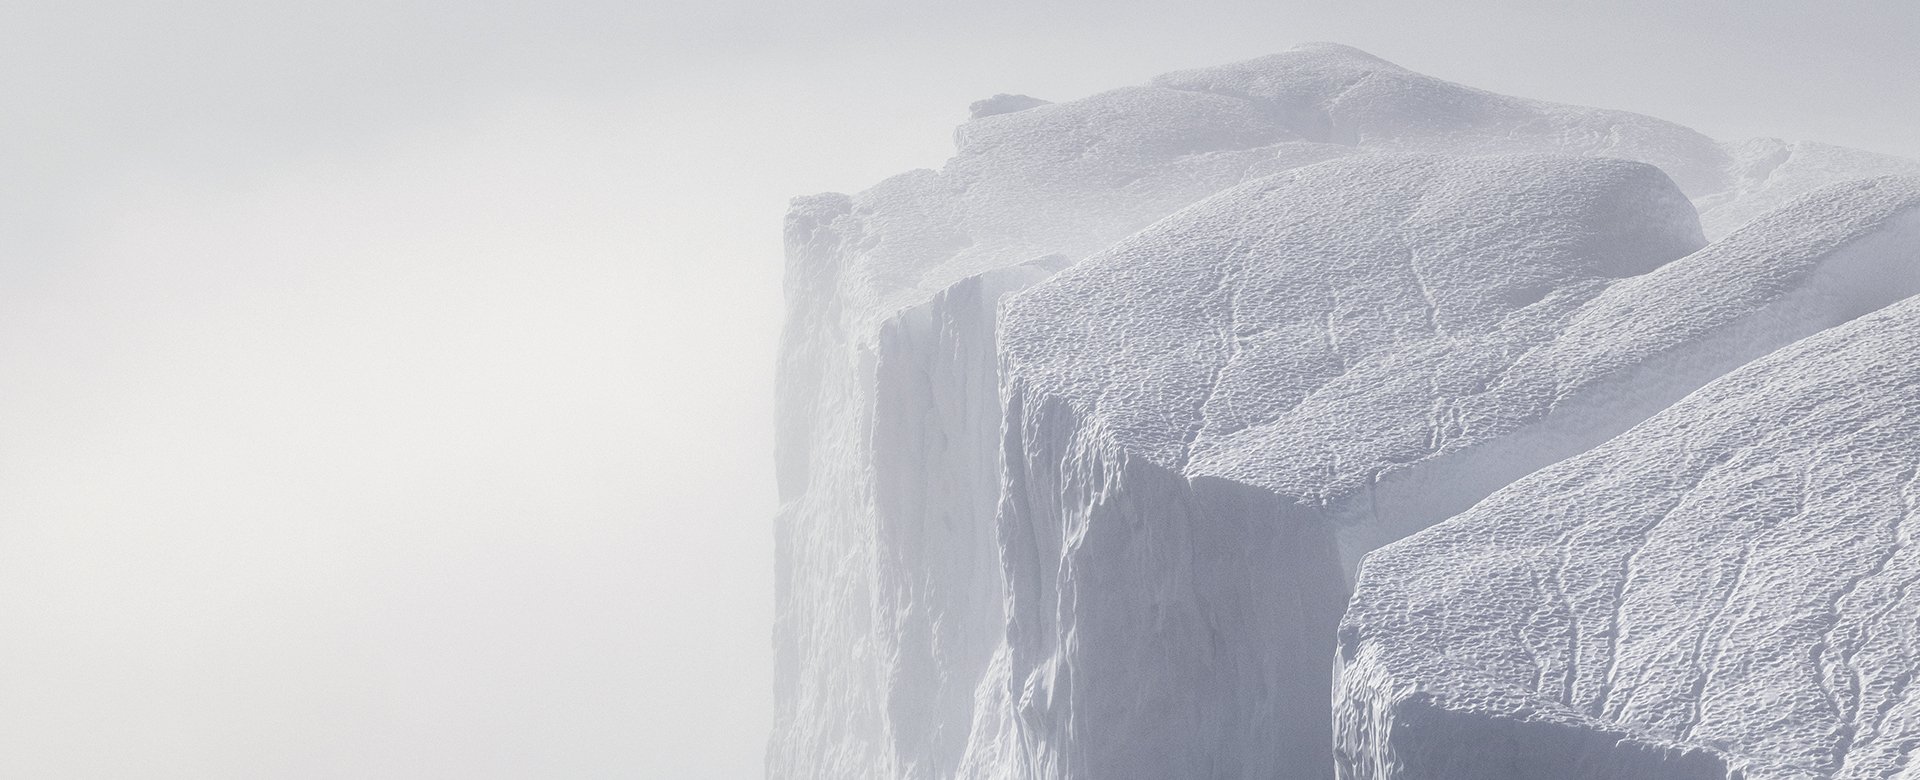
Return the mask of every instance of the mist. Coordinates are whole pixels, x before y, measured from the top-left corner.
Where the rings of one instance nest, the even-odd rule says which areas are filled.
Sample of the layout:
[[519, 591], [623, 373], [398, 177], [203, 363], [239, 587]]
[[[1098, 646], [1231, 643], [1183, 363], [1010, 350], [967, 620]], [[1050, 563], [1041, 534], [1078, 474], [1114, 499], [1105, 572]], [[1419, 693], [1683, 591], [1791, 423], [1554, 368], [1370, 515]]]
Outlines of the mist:
[[1505, 93], [1646, 112], [1725, 138], [1778, 134], [1918, 157], [1920, 10], [1911, 4], [1608, 3], [1572, 11], [1503, 0], [1460, 9], [1401, 3], [678, 4], [565, 2], [256, 4], [20, 3], [0, 12], [0, 144], [0, 587], [0, 775], [27, 777], [713, 777], [758, 777], [772, 709], [772, 365], [780, 316], [780, 217], [792, 195], [861, 189], [896, 171], [940, 165], [968, 102], [1002, 91], [1065, 100], [1181, 68], [1256, 56], [1310, 40], [1338, 40], [1426, 73]]

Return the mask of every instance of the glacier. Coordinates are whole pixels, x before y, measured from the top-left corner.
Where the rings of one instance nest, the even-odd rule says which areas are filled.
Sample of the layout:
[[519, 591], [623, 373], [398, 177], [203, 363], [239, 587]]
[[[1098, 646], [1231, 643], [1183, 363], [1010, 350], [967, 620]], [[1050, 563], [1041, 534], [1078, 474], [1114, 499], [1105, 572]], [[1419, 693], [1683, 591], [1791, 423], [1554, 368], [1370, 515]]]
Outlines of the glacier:
[[1465, 513], [1371, 555], [1340, 633], [1339, 747], [1343, 778], [1886, 778], [1911, 776], [1907, 761], [1920, 739], [1920, 705], [1910, 687], [1920, 656], [1920, 605], [1908, 598], [1920, 572], [1911, 523], [1920, 495], [1920, 298], [1812, 336], [1734, 371], [1603, 446], [1530, 475]]
[[[1871, 180], [1818, 191], [1704, 249], [1687, 200], [1652, 166], [1595, 158], [1520, 156], [1430, 158], [1365, 155], [1264, 178], [1194, 205], [1008, 300], [1002, 318], [1003, 381], [1007, 389], [1007, 497], [1002, 514], [1010, 589], [1009, 635], [1023, 744], [1035, 744], [1041, 777], [1177, 777], [1197, 765], [1231, 776], [1275, 776], [1329, 760], [1325, 688], [1345, 585], [1363, 553], [1467, 509], [1490, 492], [1541, 467], [1596, 446], [1726, 370], [1799, 337], [1920, 291], [1920, 267], [1898, 274], [1908, 256], [1885, 247], [1920, 247], [1920, 190], [1913, 179]], [[1832, 211], [1855, 216], [1860, 224], [1811, 217]]]
[[1904, 269], [1917, 232], [1911, 162], [1827, 145], [1766, 139], [1726, 144], [1652, 117], [1496, 95], [1417, 74], [1345, 46], [1314, 44], [1250, 62], [1164, 75], [1147, 84], [1062, 103], [1004, 94], [975, 103], [942, 170], [906, 172], [859, 194], [797, 198], [787, 218], [786, 318], [777, 370], [776, 718], [767, 763], [769, 778], [1331, 777], [1336, 772], [1334, 683], [1335, 637], [1362, 555], [1459, 513], [1534, 470], [1599, 446], [1715, 379], [1773, 350], [1920, 292]]

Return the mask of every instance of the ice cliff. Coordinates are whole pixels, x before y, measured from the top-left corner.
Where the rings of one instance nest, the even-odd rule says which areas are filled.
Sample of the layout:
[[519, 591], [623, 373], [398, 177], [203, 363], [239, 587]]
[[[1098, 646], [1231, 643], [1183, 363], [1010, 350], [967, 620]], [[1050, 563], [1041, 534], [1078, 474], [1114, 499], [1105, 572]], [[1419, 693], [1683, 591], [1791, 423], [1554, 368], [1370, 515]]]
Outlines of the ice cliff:
[[1343, 46], [1313, 45], [1250, 62], [1165, 75], [1149, 84], [1062, 103], [1004, 94], [975, 103], [942, 170], [904, 173], [859, 194], [798, 198], [786, 222], [788, 311], [779, 361], [777, 465], [782, 506], [776, 522], [776, 722], [767, 760], [770, 778], [999, 778], [1330, 777], [1334, 774], [1333, 642], [1360, 555], [1447, 518], [1541, 466], [1590, 450], [1746, 361], [1917, 291], [1899, 270], [1917, 231], [1912, 182], [1876, 175], [1920, 171], [1909, 162], [1833, 147], [1766, 140], [1727, 144], [1646, 116], [1505, 97], [1422, 76]]
[[1344, 778], [1884, 778], [1912, 776], [1907, 762], [1920, 739], [1920, 706], [1911, 684], [1920, 663], [1920, 604], [1910, 597], [1920, 572], [1912, 522], [1920, 489], [1920, 298], [1821, 333], [1738, 369], [1607, 444], [1529, 476], [1463, 514], [1370, 556], [1340, 635], [1339, 747]]

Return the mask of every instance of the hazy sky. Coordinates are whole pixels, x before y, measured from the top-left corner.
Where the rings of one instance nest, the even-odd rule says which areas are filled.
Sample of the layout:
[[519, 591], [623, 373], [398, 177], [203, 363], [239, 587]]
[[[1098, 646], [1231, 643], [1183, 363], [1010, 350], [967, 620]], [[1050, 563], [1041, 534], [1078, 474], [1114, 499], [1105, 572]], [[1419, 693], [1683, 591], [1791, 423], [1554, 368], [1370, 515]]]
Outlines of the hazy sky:
[[1729, 138], [1763, 134], [1822, 140], [1920, 157], [1920, 5], [1913, 2], [1317, 2], [638, 3], [525, 1], [266, 3], [27, 2], [0, 9], [0, 438], [0, 777], [741, 778], [757, 776], [771, 707], [771, 369], [779, 305], [779, 217], [792, 194], [861, 188], [894, 171], [939, 164], [968, 101], [1006, 90], [1063, 100], [1175, 69], [1260, 55], [1313, 39], [1347, 42], [1414, 69], [1496, 91], [1643, 111]]

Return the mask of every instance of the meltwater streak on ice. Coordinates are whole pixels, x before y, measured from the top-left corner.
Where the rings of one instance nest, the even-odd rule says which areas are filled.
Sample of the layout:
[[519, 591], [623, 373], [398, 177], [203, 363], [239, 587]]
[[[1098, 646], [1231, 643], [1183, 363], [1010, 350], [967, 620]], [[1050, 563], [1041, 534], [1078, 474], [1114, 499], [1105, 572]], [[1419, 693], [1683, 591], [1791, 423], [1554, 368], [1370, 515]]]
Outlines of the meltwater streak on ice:
[[[1571, 107], [1495, 95], [1415, 74], [1351, 49], [1321, 43], [1251, 62], [1166, 75], [1152, 83], [1062, 104], [1010, 97], [986, 101], [956, 134], [958, 153], [942, 170], [905, 173], [858, 195], [798, 199], [788, 221], [788, 316], [780, 359], [778, 465], [783, 507], [777, 522], [776, 726], [767, 757], [771, 777], [1086, 777], [1083, 736], [1100, 718], [1081, 710], [1072, 728], [1047, 718], [1071, 710], [1075, 669], [1008, 631], [1004, 594], [1035, 577], [1091, 588], [1106, 555], [1097, 545], [1078, 548], [1082, 563], [1024, 553], [1065, 548], [1085, 537], [1020, 538], [1028, 527], [1070, 528], [1068, 507], [1046, 508], [1018, 475], [1062, 466], [1031, 461], [1030, 451], [1087, 459], [1084, 499], [1133, 502], [1129, 522], [1161, 536], [1206, 528], [1189, 554], [1242, 556], [1246, 570], [1204, 567], [1202, 587], [1233, 595], [1248, 616], [1272, 607], [1311, 629], [1279, 645], [1222, 647], [1227, 679], [1252, 684], [1256, 715], [1168, 750], [1198, 761], [1265, 740], [1290, 754], [1325, 747], [1325, 726], [1298, 720], [1297, 697], [1326, 701], [1325, 664], [1317, 687], [1297, 687], [1311, 675], [1237, 676], [1325, 656], [1345, 581], [1340, 563], [1411, 529], [1378, 522], [1302, 528], [1299, 539], [1274, 536], [1273, 523], [1221, 520], [1278, 511], [1270, 490], [1249, 484], [1231, 465], [1242, 437], [1214, 437], [1186, 454], [1218, 475], [1189, 478], [1111, 442], [1108, 427], [1083, 425], [1071, 403], [1010, 395], [1003, 454], [992, 318], [998, 299], [1219, 191], [1264, 176], [1349, 155], [1388, 152], [1467, 154], [1546, 152], [1629, 158], [1659, 166], [1702, 211], [1712, 237], [1739, 219], [1830, 181], [1905, 163], [1842, 149], [1765, 142], [1725, 146], [1677, 125], [1630, 113]], [[1455, 497], [1469, 500], [1518, 475], [1481, 471], [1472, 457], [1454, 457], [1389, 491], [1366, 511], [1376, 515], [1463, 475], [1483, 479]], [[1138, 731], [1188, 712], [1143, 708], [1122, 689], [1104, 695], [1132, 708], [1115, 716]], [[1171, 578], [1195, 567], [1169, 549], [1130, 562]], [[1228, 392], [1208, 413], [1221, 426], [1233, 417], [1237, 397]], [[1179, 658], [1142, 658], [1146, 670], [1185, 674]], [[1168, 611], [1164, 602], [1114, 603], [1130, 612]], [[1247, 387], [1258, 394], [1261, 368], [1242, 361]], [[1187, 764], [1179, 774], [1224, 772], [1226, 764]], [[1117, 326], [1146, 334], [1169, 324], [1121, 321]], [[1288, 766], [1278, 776], [1323, 777], [1323, 772]], [[1086, 646], [1091, 633], [1059, 636], [1066, 647]], [[1091, 647], [1094, 656], [1126, 657], [1123, 648]], [[1061, 602], [1071, 620], [1099, 622]], [[1272, 567], [1261, 549], [1296, 563]], [[1037, 507], [1057, 514], [1019, 520]]]

